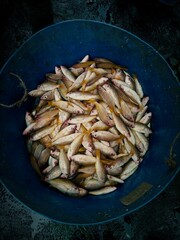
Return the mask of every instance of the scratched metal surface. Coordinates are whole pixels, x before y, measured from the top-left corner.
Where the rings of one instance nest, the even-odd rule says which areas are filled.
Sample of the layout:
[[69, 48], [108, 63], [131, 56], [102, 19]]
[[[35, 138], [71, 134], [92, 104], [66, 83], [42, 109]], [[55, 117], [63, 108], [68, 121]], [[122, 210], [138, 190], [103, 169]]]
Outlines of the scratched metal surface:
[[[39, 29], [53, 23], [68, 19], [77, 18], [99, 20], [119, 26], [135, 34], [155, 47], [165, 58], [173, 69], [178, 77], [180, 73], [180, 68], [178, 60], [178, 56], [180, 56], [180, 48], [178, 43], [180, 38], [180, 5], [179, 1], [172, 5], [166, 5], [158, 1], [136, 1], [113, 0], [109, 1], [101, 0], [89, 0], [85, 1], [79, 0], [74, 1], [56, 0], [35, 1], [25, 0], [14, 1], [2, 0], [0, 3], [1, 16], [5, 11], [6, 16], [0, 24], [1, 32], [0, 43], [0, 66], [2, 66], [9, 56], [28, 38]], [[157, 239], [180, 239], [180, 200], [179, 189], [180, 176], [178, 175], [162, 194], [150, 203], [136, 212], [126, 217], [110, 223], [97, 226], [82, 227], [62, 225], [42, 217], [28, 209], [21, 204], [0, 184], [0, 239], [66, 239], [70, 240], [83, 239], [136, 239], [140, 240]]]

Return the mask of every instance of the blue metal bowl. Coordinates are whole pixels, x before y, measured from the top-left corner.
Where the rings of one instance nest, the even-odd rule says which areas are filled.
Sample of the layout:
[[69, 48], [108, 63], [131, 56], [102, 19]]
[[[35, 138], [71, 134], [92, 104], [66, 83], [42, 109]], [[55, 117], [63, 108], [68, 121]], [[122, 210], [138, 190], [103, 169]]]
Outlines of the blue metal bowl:
[[[99, 196], [88, 196], [81, 199], [75, 199], [61, 194], [43, 184], [31, 166], [29, 160], [24, 137], [22, 136], [22, 132], [25, 127], [24, 115], [26, 111], [31, 109], [34, 103], [33, 99], [29, 99], [20, 106], [22, 107], [6, 108], [0, 107], [0, 151], [1, 155], [0, 164], [0, 176], [3, 184], [14, 196], [29, 208], [45, 216], [62, 223], [77, 224], [93, 224], [112, 220], [120, 217], [138, 209], [156, 197], [171, 181], [179, 170], [180, 152], [180, 148], [178, 148], [178, 136], [180, 119], [179, 110], [179, 85], [171, 69], [167, 63], [158, 52], [149, 45], [134, 35], [122, 29], [107, 24], [94, 21], [76, 20], [72, 20], [59, 23], [48, 27], [40, 31], [34, 35], [27, 41], [14, 53], [1, 70], [0, 77], [0, 85], [1, 91], [0, 102], [11, 103], [22, 95], [22, 89], [18, 86], [18, 82], [9, 72], [17, 73], [24, 81], [29, 91], [33, 89], [44, 80], [45, 73], [54, 71], [54, 66], [61, 64], [69, 66], [78, 61], [85, 55], [89, 53], [91, 57], [103, 57], [108, 58], [121, 65], [128, 67], [130, 73], [137, 73], [145, 94], [150, 97], [149, 110], [153, 112], [152, 127], [153, 133], [150, 139], [150, 147], [142, 163], [136, 172], [122, 185], [118, 187], [118, 190], [110, 194]], [[120, 199], [125, 196], [137, 187], [144, 182], [151, 184], [152, 188], [142, 197], [127, 207], [121, 203]], [[176, 168], [170, 168], [166, 162], [170, 155], [170, 150], [172, 150], [176, 164]], [[177, 141], [172, 142], [176, 138]]]

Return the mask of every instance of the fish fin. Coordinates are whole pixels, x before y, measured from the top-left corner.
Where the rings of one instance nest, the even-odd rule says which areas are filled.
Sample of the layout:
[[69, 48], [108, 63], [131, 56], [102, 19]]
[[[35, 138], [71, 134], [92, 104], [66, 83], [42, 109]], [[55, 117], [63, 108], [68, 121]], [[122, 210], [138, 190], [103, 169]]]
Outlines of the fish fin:
[[46, 148], [48, 148], [52, 146], [52, 142], [48, 142], [47, 144], [46, 142]]
[[100, 150], [98, 149], [95, 150], [96, 156], [96, 157], [99, 161], [100, 159]]
[[87, 101], [87, 102], [92, 103], [96, 105], [97, 103], [94, 99], [90, 99], [88, 100]]
[[85, 91], [86, 85], [88, 81], [85, 79], [82, 81], [82, 90], [83, 94]]
[[52, 102], [54, 101], [48, 101], [47, 105], [48, 103], [48, 106], [54, 106], [56, 105]]
[[113, 108], [109, 107], [109, 109], [112, 115], [112, 113], [113, 113], [118, 116], [119, 116], [119, 114], [115, 108], [116, 107]]
[[86, 130], [86, 134], [89, 135], [90, 135], [91, 131], [92, 131], [91, 128], [88, 130]]

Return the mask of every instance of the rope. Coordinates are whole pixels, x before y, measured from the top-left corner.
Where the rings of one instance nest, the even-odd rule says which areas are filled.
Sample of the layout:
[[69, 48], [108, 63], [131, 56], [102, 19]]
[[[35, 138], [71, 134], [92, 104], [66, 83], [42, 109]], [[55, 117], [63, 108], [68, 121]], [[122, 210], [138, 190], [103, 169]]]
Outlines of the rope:
[[16, 77], [20, 82], [20, 86], [24, 89], [24, 93], [21, 99], [11, 104], [6, 104], [0, 103], [0, 106], [7, 108], [11, 108], [15, 106], [16, 106], [20, 107], [21, 105], [26, 99], [28, 92], [27, 94], [27, 89], [24, 82], [23, 81], [18, 75], [14, 73], [9, 73], [12, 75]]

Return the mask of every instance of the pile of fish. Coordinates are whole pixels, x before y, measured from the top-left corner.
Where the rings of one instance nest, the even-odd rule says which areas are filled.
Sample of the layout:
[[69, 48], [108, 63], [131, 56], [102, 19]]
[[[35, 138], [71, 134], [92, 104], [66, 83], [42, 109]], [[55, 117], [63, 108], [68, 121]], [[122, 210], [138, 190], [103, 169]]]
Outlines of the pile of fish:
[[149, 96], [144, 97], [143, 91], [136, 75], [130, 75], [125, 67], [120, 66], [107, 59], [99, 58], [90, 59], [88, 54], [79, 63], [75, 64], [71, 67], [59, 66], [55, 66], [55, 73], [47, 73], [44, 82], [37, 86], [37, 89], [33, 90], [28, 93], [31, 97], [36, 97], [38, 102], [32, 112], [27, 112], [25, 118], [27, 126], [23, 133], [27, 138], [27, 144], [31, 162], [34, 168], [44, 181], [61, 192], [73, 196], [80, 197], [87, 194], [98, 195], [109, 193], [116, 190], [118, 184], [122, 184], [125, 180], [135, 172], [148, 149], [149, 143], [149, 136], [152, 132], [150, 128], [151, 112], [147, 112]]

